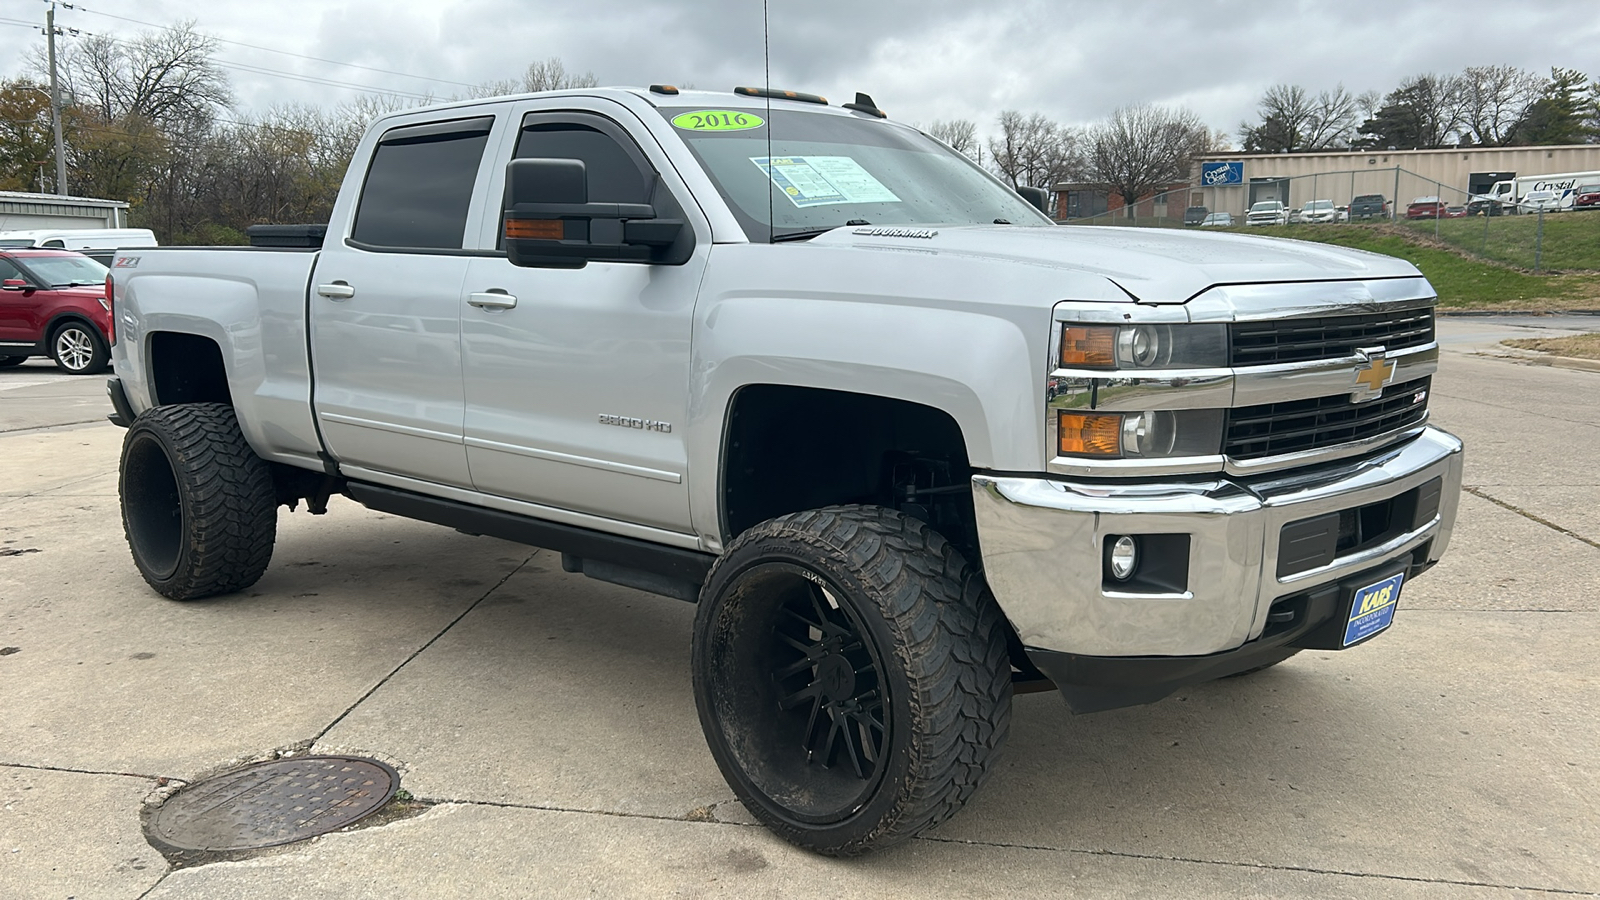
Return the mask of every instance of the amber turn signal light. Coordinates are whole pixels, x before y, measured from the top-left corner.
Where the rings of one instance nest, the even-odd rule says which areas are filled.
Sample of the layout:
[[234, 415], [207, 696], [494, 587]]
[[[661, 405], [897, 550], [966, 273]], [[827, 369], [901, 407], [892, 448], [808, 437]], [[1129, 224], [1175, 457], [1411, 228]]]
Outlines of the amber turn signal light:
[[506, 219], [505, 224], [505, 238], [510, 239], [565, 240], [565, 221], [560, 219]]
[[1070, 326], [1063, 326], [1059, 360], [1061, 366], [1068, 368], [1116, 368], [1116, 350], [1117, 328], [1104, 326]]
[[1064, 456], [1115, 457], [1121, 456], [1120, 438], [1122, 429], [1122, 415], [1116, 414], [1078, 413], [1062, 411], [1058, 413], [1058, 453]]

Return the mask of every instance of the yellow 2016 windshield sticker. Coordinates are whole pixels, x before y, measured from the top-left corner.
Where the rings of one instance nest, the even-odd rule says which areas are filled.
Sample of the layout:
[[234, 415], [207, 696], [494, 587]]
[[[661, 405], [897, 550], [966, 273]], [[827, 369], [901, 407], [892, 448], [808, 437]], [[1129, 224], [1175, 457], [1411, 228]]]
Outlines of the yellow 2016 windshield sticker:
[[674, 126], [681, 129], [693, 131], [715, 131], [719, 132], [744, 130], [756, 128], [765, 124], [763, 117], [750, 112], [730, 110], [703, 110], [679, 114], [671, 120]]

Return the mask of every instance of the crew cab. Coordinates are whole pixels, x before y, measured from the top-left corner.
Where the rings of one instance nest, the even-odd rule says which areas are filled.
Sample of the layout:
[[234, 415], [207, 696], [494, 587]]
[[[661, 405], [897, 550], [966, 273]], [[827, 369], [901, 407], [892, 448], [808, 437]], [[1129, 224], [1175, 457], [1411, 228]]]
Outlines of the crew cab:
[[1016, 691], [1057, 690], [1075, 713], [1153, 702], [1191, 683], [1264, 669], [1308, 648], [1336, 652], [1376, 639], [1395, 623], [1404, 588], [1446, 552], [1459, 502], [1462, 444], [1427, 422], [1437, 357], [1433, 287], [1410, 263], [1330, 246], [1198, 230], [1059, 227], [969, 159], [884, 114], [865, 94], [840, 108], [804, 94], [743, 87], [731, 93], [650, 89], [586, 89], [457, 103], [384, 115], [363, 137], [326, 225], [257, 229], [254, 249], [151, 249], [119, 258], [114, 269], [115, 377], [108, 385], [124, 436], [119, 491], [133, 562], [153, 590], [179, 601], [243, 590], [270, 564], [279, 505], [322, 513], [335, 493], [374, 509], [550, 549], [568, 571], [695, 603], [690, 675], [707, 745], [734, 792], [761, 822], [794, 844], [832, 855], [855, 855], [914, 835], [954, 814], [996, 765]]
[[112, 325], [106, 292], [107, 268], [79, 253], [59, 250], [31, 249], [0, 249], [0, 368], [19, 365], [31, 356], [47, 356], [68, 373], [86, 375], [104, 371], [109, 361], [109, 337]]

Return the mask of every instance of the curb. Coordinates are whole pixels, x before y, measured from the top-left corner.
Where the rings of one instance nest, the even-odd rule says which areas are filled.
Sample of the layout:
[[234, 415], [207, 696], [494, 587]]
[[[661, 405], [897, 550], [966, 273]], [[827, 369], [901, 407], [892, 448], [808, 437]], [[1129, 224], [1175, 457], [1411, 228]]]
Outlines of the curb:
[[1485, 310], [1436, 308], [1436, 315], [1443, 317], [1546, 317], [1569, 316], [1600, 316], [1600, 309], [1515, 310]]
[[1526, 351], [1515, 348], [1502, 347], [1500, 353], [1485, 353], [1480, 355], [1516, 361], [1528, 364], [1600, 373], [1600, 360], [1557, 356], [1535, 351]]

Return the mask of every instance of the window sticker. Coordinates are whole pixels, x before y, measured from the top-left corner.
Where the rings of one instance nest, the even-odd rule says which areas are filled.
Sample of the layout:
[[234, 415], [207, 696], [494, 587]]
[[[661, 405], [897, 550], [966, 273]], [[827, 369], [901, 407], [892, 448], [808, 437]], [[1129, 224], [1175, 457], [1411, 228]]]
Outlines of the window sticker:
[[721, 110], [702, 110], [678, 114], [671, 121], [674, 126], [683, 130], [698, 131], [736, 131], [757, 128], [765, 124], [763, 117], [747, 111]]
[[770, 157], [750, 158], [759, 169], [768, 172], [773, 183], [799, 208], [830, 204], [901, 202], [899, 198], [852, 158], [841, 156]]

